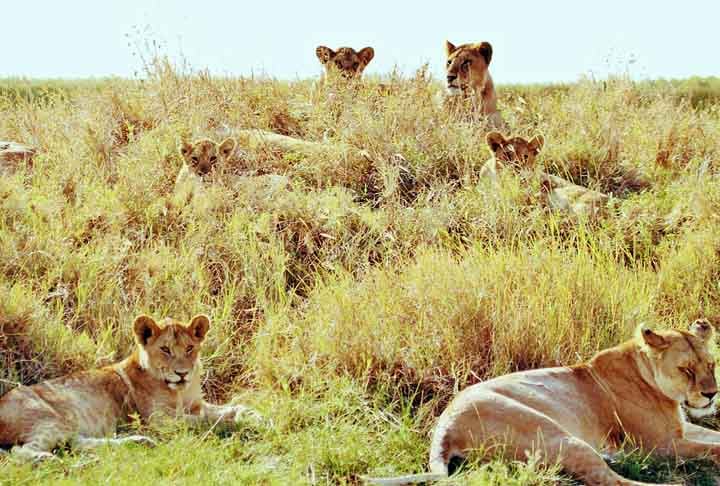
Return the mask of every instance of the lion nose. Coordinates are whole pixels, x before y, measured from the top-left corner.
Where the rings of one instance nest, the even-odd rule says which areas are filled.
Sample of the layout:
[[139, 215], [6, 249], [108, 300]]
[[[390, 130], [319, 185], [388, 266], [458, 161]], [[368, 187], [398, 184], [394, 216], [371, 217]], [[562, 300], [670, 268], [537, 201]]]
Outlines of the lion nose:
[[175, 371], [176, 374], [182, 379], [184, 379], [189, 373], [190, 372], [185, 372]]
[[714, 392], [702, 392], [702, 395], [708, 399], [708, 400], [712, 400], [717, 393], [717, 391], [712, 391]]
[[452, 84], [457, 78], [457, 75], [448, 75], [447, 78], [447, 82], [448, 84]]

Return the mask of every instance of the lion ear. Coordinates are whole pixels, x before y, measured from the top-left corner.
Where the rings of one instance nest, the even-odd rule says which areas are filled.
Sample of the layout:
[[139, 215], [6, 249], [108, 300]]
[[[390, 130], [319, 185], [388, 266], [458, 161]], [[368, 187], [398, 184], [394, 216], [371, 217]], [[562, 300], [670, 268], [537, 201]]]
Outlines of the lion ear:
[[503, 135], [500, 132], [494, 131], [486, 134], [486, 142], [490, 148], [493, 153], [495, 153], [503, 147], [507, 142]]
[[371, 47], [365, 47], [358, 52], [358, 55], [361, 59], [365, 65], [369, 64], [370, 62], [374, 57], [374, 49]]
[[484, 59], [487, 65], [489, 65], [491, 61], [492, 57], [493, 51], [491, 44], [487, 42], [483, 42], [477, 45], [477, 50]]
[[648, 346], [654, 349], [659, 350], [663, 350], [669, 347], [670, 343], [661, 335], [654, 332], [653, 330], [646, 327], [641, 328], [641, 334], [644, 341]]
[[236, 141], [232, 138], [228, 138], [218, 145], [218, 151], [220, 155], [224, 158], [226, 158], [232, 153], [236, 146]]
[[209, 329], [210, 325], [210, 321], [209, 317], [203, 314], [195, 316], [190, 322], [189, 329], [193, 337], [198, 341], [203, 341]]
[[714, 334], [714, 330], [710, 322], [706, 319], [697, 319], [689, 325], [689, 332], [704, 341], [708, 341], [712, 338]]
[[133, 327], [137, 342], [143, 347], [147, 345], [150, 341], [155, 339], [159, 335], [160, 331], [159, 327], [152, 317], [145, 315], [139, 315], [134, 322]]
[[450, 57], [449, 56], [458, 48], [455, 45], [450, 42], [451, 41], [446, 40], [445, 43], [446, 56]]
[[544, 137], [539, 134], [534, 137], [528, 142], [529, 148], [535, 152], [536, 155], [540, 152], [544, 145]]
[[325, 64], [331, 60], [335, 56], [335, 52], [331, 49], [325, 46], [318, 46], [316, 49], [316, 55], [319, 60], [322, 64]]

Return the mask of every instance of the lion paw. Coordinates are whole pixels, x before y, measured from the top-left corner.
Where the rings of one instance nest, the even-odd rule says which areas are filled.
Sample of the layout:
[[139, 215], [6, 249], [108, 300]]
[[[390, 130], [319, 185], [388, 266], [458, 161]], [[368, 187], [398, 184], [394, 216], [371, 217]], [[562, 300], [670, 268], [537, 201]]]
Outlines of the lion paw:
[[146, 436], [140, 435], [131, 435], [118, 440], [122, 443], [132, 443], [145, 446], [151, 448], [157, 447], [157, 442], [151, 438]]

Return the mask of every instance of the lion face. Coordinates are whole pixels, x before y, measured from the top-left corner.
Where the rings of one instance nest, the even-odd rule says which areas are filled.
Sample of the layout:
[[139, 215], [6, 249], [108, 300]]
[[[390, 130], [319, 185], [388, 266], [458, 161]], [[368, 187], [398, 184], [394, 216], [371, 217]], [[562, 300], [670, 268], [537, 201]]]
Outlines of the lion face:
[[521, 137], [514, 137], [507, 139], [498, 132], [489, 132], [486, 137], [486, 142], [495, 156], [496, 160], [524, 168], [531, 168], [535, 163], [536, 158], [544, 144], [544, 138], [540, 134], [528, 141]]
[[134, 331], [139, 350], [141, 366], [153, 376], [165, 382], [170, 389], [181, 389], [187, 387], [195, 379], [199, 379], [199, 350], [209, 328], [210, 322], [208, 317], [204, 315], [199, 315], [193, 318], [188, 326], [168, 318], [162, 325], [158, 325], [151, 317], [142, 314], [134, 321]]
[[473, 44], [464, 44], [457, 47], [448, 41], [446, 41], [446, 50], [447, 60], [446, 64], [447, 84], [447, 89], [450, 94], [458, 94], [466, 92], [470, 89], [478, 88], [482, 89], [485, 85], [488, 74], [488, 69], [492, 56], [492, 47], [488, 42], [484, 42]]
[[346, 47], [342, 47], [335, 51], [325, 46], [318, 46], [316, 49], [316, 55], [328, 74], [338, 74], [347, 79], [359, 78], [366, 67], [374, 57], [374, 51], [372, 47], [366, 47], [357, 52], [352, 48]]
[[213, 170], [218, 161], [226, 159], [235, 149], [236, 143], [234, 139], [229, 138], [218, 144], [211, 140], [207, 139], [199, 140], [193, 143], [183, 143], [180, 149], [181, 155], [190, 169], [196, 174], [200, 176], [204, 176]]
[[714, 399], [717, 393], [717, 385], [715, 375], [715, 362], [708, 349], [714, 334], [711, 324], [706, 319], [698, 319], [690, 325], [689, 331], [653, 331], [647, 328], [642, 330], [642, 337], [649, 351], [648, 355], [652, 363], [656, 381], [662, 393], [668, 397], [683, 404], [690, 414], [697, 417], [708, 415], [714, 413]]

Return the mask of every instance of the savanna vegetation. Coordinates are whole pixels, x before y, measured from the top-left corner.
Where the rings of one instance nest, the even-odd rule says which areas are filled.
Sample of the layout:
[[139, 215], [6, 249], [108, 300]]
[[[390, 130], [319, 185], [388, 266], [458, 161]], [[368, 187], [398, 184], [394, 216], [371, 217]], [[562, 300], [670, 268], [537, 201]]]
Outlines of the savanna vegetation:
[[[501, 112], [514, 133], [525, 136], [543, 133], [546, 143], [538, 162], [547, 171], [613, 196], [607, 215], [596, 221], [579, 221], [544, 207], [537, 196], [539, 189], [508, 174], [498, 192], [477, 179], [479, 169], [490, 155], [482, 122], [447, 113], [435, 102], [440, 86], [423, 68], [410, 78], [394, 73], [356, 88], [324, 89], [313, 82], [217, 77], [157, 61], [142, 80], [73, 81], [0, 81], [0, 139], [24, 142], [39, 148], [33, 163], [0, 175], [0, 394], [16, 386], [119, 360], [132, 348], [131, 320], [141, 312], [185, 320], [202, 311], [213, 319], [204, 354], [206, 395], [213, 402], [236, 397], [273, 419], [273, 427], [214, 430], [129, 425], [160, 440], [159, 447], [149, 450], [133, 446], [90, 453], [60, 452], [61, 460], [32, 467], [0, 455], [0, 484], [110, 483], [115, 484], [358, 484], [360, 474], [387, 475], [424, 471], [432, 422], [457, 389], [498, 374], [535, 367], [573, 364], [629, 337], [642, 321], [661, 327], [683, 326], [695, 317], [720, 315], [720, 86], [718, 79], [635, 83], [622, 77], [554, 86], [499, 86]], [[178, 144], [198, 137], [223, 138], [242, 128], [260, 128], [315, 141], [341, 142], [366, 152], [364, 164], [329, 151], [321, 158], [242, 147], [208, 182], [204, 192], [192, 199], [174, 197], [173, 185], [182, 163]], [[455, 479], [467, 484], [540, 485], [572, 482], [557, 469], [478, 456]], [[691, 484], [714, 484], [714, 471], [706, 461], [658, 462], [630, 444], [614, 465], [626, 476], [647, 481], [681, 479]], [[268, 190], [262, 175], [285, 175], [290, 184], [281, 190]]]

